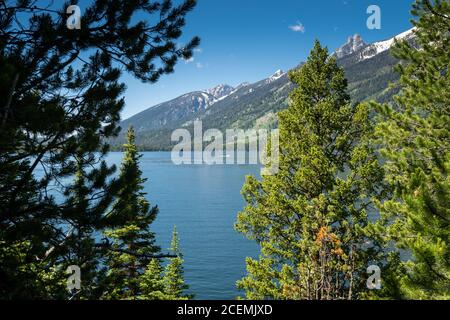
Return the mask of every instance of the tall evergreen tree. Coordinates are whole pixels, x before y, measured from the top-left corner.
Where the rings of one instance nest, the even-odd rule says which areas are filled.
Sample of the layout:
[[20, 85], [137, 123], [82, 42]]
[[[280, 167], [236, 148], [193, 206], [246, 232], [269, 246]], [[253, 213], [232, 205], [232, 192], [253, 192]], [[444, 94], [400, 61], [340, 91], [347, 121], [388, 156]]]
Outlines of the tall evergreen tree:
[[248, 176], [242, 191], [247, 207], [239, 213], [236, 228], [249, 238], [257, 241], [262, 249], [259, 260], [247, 258], [247, 276], [238, 282], [238, 287], [246, 291], [246, 297], [250, 299], [356, 299], [366, 291], [366, 268], [379, 259], [380, 249], [378, 242], [368, 236], [366, 230], [370, 224], [368, 215], [371, 210], [371, 197], [378, 194], [378, 184], [382, 178], [382, 172], [367, 139], [372, 131], [368, 108], [359, 104], [352, 104], [346, 91], [347, 85], [343, 69], [338, 67], [335, 58], [330, 56], [317, 40], [304, 66], [290, 73], [290, 78], [298, 86], [291, 92], [289, 108], [279, 114], [280, 144], [279, 172], [275, 175], [263, 176], [262, 181]]
[[446, 1], [416, 0], [412, 13], [419, 19], [413, 21], [415, 38], [414, 42], [400, 41], [393, 51], [395, 57], [402, 59], [397, 69], [401, 76], [399, 84], [401, 91], [396, 97], [393, 105], [375, 105], [382, 120], [376, 131], [382, 154], [385, 159], [385, 168], [392, 191], [388, 201], [379, 200], [379, 205], [385, 220], [390, 222], [389, 226], [381, 229], [382, 233], [410, 258], [400, 264], [400, 272], [391, 277], [397, 280], [401, 297], [416, 299], [450, 298], [450, 183], [448, 175], [450, 168], [450, 137], [449, 133], [450, 113], [450, 76], [449, 72], [450, 60], [450, 3]]
[[167, 295], [166, 292], [165, 282], [163, 278], [163, 268], [160, 260], [156, 259], [152, 259], [148, 265], [144, 273], [139, 280], [140, 292], [139, 299], [144, 300], [170, 300], [174, 298]]
[[140, 294], [140, 277], [154, 256], [160, 253], [160, 249], [155, 243], [155, 235], [149, 229], [158, 212], [157, 207], [151, 207], [145, 196], [143, 183], [147, 180], [141, 177], [142, 173], [139, 167], [139, 161], [140, 155], [135, 144], [135, 138], [134, 129], [130, 127], [127, 133], [127, 142], [124, 146], [124, 156], [120, 172], [119, 181], [123, 181], [117, 195], [117, 199], [108, 215], [108, 220], [118, 227], [105, 231], [105, 236], [111, 240], [112, 245], [106, 261], [109, 268], [108, 277], [109, 288], [103, 298], [116, 299], [136, 299]]
[[170, 300], [183, 300], [188, 299], [193, 297], [184, 293], [189, 287], [185, 282], [184, 277], [183, 258], [182, 253], [179, 247], [179, 241], [177, 232], [176, 227], [174, 227], [170, 250], [177, 257], [169, 258], [169, 263], [166, 265], [163, 279], [165, 287], [165, 292]]
[[[66, 200], [64, 204], [66, 213], [67, 231], [62, 243], [52, 247], [46, 256], [53, 254], [64, 257], [54, 263], [61, 269], [65, 271], [68, 266], [74, 265], [79, 267], [82, 278], [82, 285], [80, 289], [70, 293], [69, 299], [98, 299], [102, 291], [100, 279], [104, 276], [105, 271], [101, 264], [102, 256], [104, 252], [97, 247], [96, 242], [97, 232], [102, 229], [102, 224], [103, 216], [110, 201], [103, 201], [101, 196], [102, 190], [99, 186], [103, 186], [104, 182], [97, 184], [91, 182], [93, 177], [89, 175], [96, 172], [88, 172], [85, 167], [88, 162], [81, 154], [77, 159], [77, 170], [73, 184], [67, 188], [64, 195]], [[91, 200], [92, 194], [96, 194], [100, 201], [96, 202]]]
[[[67, 3], [50, 1], [13, 0], [0, 2], [0, 280], [0, 298], [48, 298], [53, 296], [47, 285], [36, 285], [42, 282], [40, 276], [69, 262], [73, 243], [68, 237], [68, 225], [74, 221], [84, 221], [83, 229], [101, 231], [109, 224], [102, 217], [112, 202], [119, 184], [108, 178], [115, 170], [103, 161], [108, 150], [107, 139], [117, 134], [120, 109], [124, 106], [123, 94], [125, 87], [119, 80], [124, 71], [145, 82], [156, 82], [160, 76], [172, 72], [179, 58], [190, 58], [199, 41], [197, 37], [182, 47], [175, 45], [185, 24], [185, 15], [195, 7], [195, 0], [186, 0], [177, 5], [168, 0], [93, 0], [81, 13], [81, 30], [67, 29]], [[90, 204], [85, 206], [94, 215], [85, 219], [85, 212], [76, 209], [71, 179], [78, 170], [76, 158], [80, 156], [84, 157], [83, 170], [91, 168], [85, 176], [84, 184], [91, 187], [85, 197]], [[68, 195], [66, 199], [55, 198], [54, 193]]]

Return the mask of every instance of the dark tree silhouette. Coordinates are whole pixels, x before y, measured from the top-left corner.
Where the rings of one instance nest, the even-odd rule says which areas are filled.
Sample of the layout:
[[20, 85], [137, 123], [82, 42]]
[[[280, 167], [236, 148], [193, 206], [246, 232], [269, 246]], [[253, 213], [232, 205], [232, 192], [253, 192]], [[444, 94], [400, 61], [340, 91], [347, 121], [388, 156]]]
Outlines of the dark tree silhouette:
[[[0, 2], [0, 280], [0, 298], [64, 297], [60, 279], [75, 247], [106, 248], [104, 242], [100, 247], [88, 240], [83, 247], [78, 242], [115, 223], [105, 218], [121, 182], [110, 177], [116, 168], [105, 165], [104, 157], [108, 151], [107, 138], [118, 134], [119, 111], [124, 107], [123, 94], [126, 86], [119, 80], [123, 73], [128, 73], [145, 82], [156, 82], [160, 76], [174, 71], [174, 67], [180, 58], [191, 58], [193, 49], [200, 43], [196, 37], [183, 46], [177, 46], [187, 13], [195, 7], [195, 0], [187, 0], [176, 6], [169, 0], [94, 0], [81, 14], [81, 29], [68, 30], [66, 23], [68, 6], [78, 2], [66, 3], [46, 1], [17, 0]], [[79, 177], [76, 185], [66, 182], [77, 173]], [[83, 230], [82, 236], [75, 230]]]

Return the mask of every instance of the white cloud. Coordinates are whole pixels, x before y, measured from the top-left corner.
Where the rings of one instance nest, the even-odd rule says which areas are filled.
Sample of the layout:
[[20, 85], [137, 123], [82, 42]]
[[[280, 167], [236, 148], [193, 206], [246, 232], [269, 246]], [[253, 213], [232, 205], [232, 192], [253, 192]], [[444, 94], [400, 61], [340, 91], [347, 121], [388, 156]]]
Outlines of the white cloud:
[[302, 23], [298, 22], [294, 25], [289, 26], [289, 30], [290, 29], [295, 32], [298, 32], [305, 33], [305, 28]]
[[305, 28], [302, 23], [298, 22], [294, 25], [289, 26], [289, 30], [290, 29], [295, 32], [299, 32], [303, 33], [305, 32]]
[[201, 48], [196, 48], [195, 47], [194, 52], [201, 53], [203, 52], [203, 49]]
[[188, 64], [192, 62], [194, 62], [194, 57], [192, 57], [188, 59], [184, 59], [185, 63]]
[[200, 69], [204, 67], [204, 65], [202, 63], [198, 62], [196, 63], [196, 67]]

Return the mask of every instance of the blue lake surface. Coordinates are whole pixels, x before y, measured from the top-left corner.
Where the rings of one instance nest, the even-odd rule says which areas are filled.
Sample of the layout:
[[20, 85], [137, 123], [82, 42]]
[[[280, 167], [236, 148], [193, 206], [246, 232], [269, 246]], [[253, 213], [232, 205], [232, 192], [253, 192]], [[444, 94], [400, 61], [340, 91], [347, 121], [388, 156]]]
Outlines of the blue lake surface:
[[[255, 257], [259, 256], [259, 248], [256, 243], [248, 240], [234, 230], [237, 213], [243, 209], [244, 203], [240, 191], [247, 175], [259, 176], [260, 167], [256, 165], [174, 165], [171, 160], [169, 152], [144, 152], [139, 165], [146, 179], [145, 190], [148, 199], [152, 205], [158, 205], [160, 212], [152, 227], [155, 232], [162, 250], [167, 252], [169, 246], [174, 225], [176, 225], [180, 237], [181, 247], [185, 261], [185, 278], [190, 287], [190, 292], [194, 294], [196, 299], [233, 299], [243, 294], [236, 289], [235, 283], [246, 274], [245, 265], [246, 256]], [[122, 153], [116, 152], [108, 155], [107, 162], [119, 166], [122, 158]]]

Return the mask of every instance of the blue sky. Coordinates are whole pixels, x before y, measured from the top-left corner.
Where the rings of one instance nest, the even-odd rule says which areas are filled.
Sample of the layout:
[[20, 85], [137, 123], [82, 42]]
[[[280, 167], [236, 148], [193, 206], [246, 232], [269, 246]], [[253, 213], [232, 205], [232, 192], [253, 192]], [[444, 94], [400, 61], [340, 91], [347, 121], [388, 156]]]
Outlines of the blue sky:
[[[237, 85], [243, 82], [253, 82], [267, 77], [279, 69], [288, 70], [306, 59], [315, 38], [334, 50], [345, 42], [348, 36], [359, 33], [367, 43], [387, 39], [410, 28], [410, 10], [413, 0], [248, 0], [198, 0], [198, 6], [187, 16], [187, 23], [180, 44], [197, 34], [201, 39], [201, 45], [192, 62], [187, 63], [182, 61], [176, 66], [175, 73], [163, 77], [155, 84], [143, 84], [129, 76], [123, 76], [128, 89], [125, 95], [126, 105], [121, 115], [124, 119], [161, 102], [166, 101], [188, 92], [206, 89], [221, 83]], [[381, 30], [369, 30], [365, 24], [369, 16], [366, 12], [369, 5], [378, 5], [381, 9]]]

